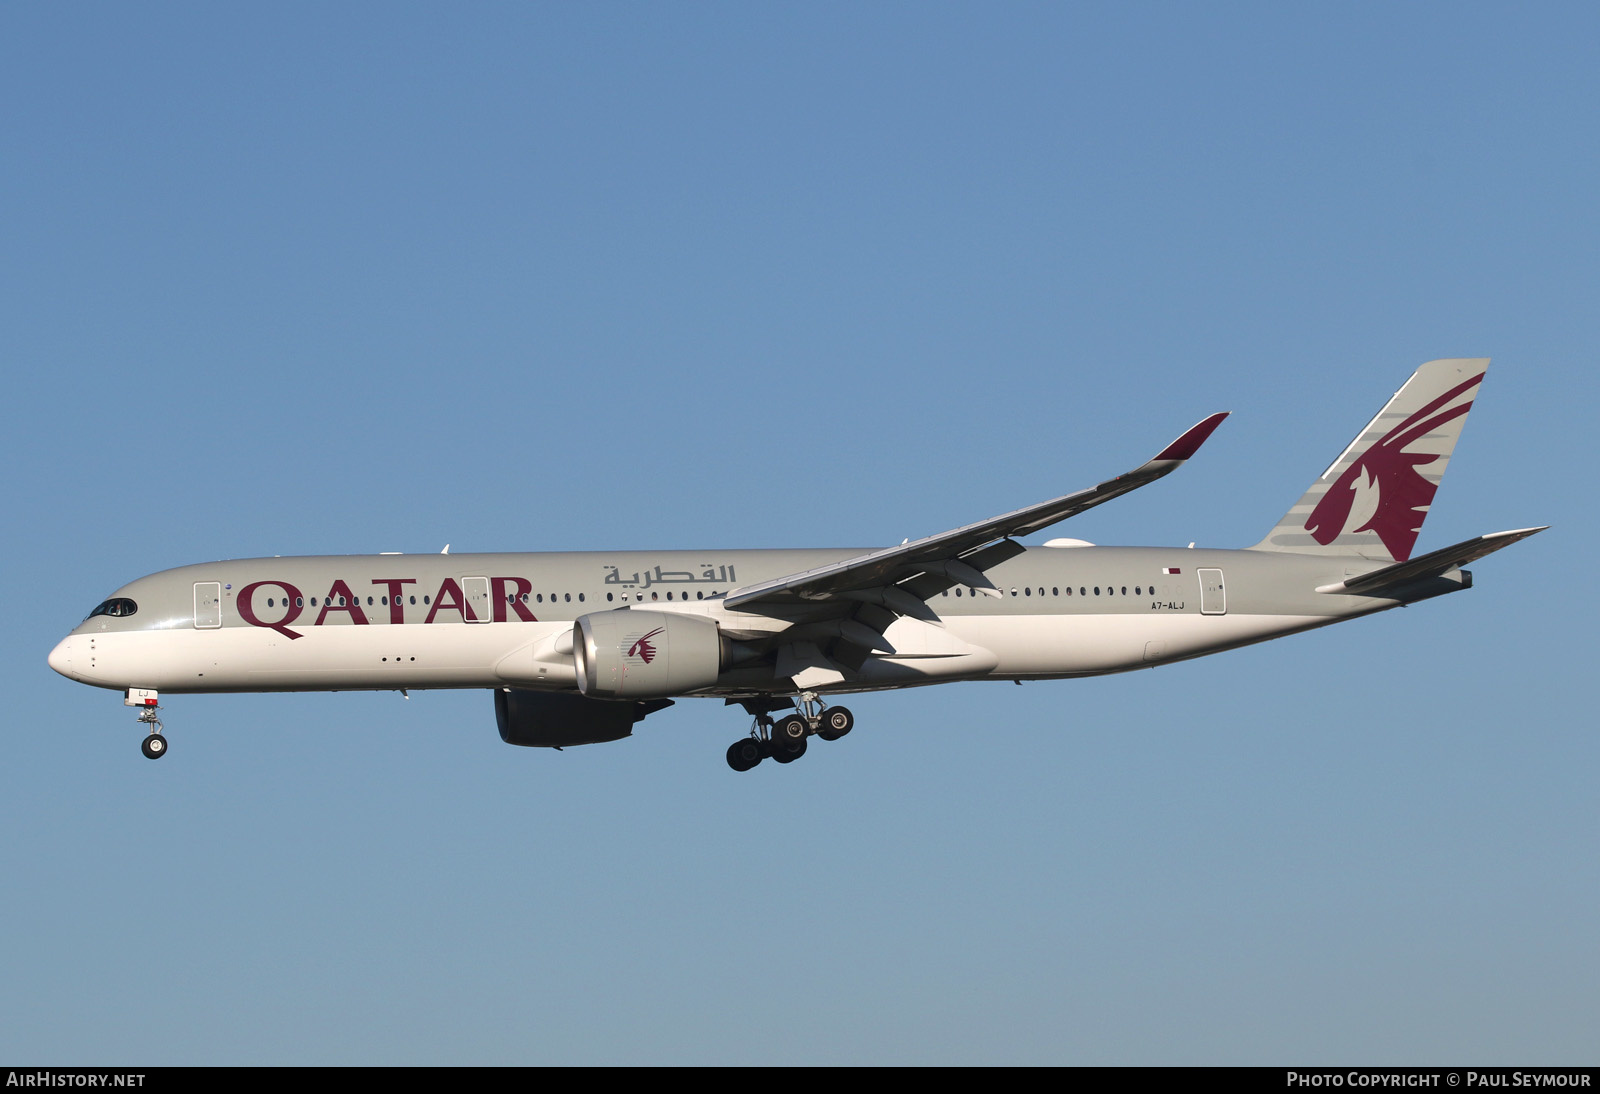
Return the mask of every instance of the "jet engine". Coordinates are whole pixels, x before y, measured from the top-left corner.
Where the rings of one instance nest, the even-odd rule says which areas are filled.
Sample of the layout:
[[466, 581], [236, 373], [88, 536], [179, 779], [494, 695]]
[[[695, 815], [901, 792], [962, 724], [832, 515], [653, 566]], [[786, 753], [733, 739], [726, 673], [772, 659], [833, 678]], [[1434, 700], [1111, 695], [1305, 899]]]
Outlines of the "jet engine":
[[594, 699], [643, 699], [667, 697], [714, 685], [727, 659], [718, 625], [701, 617], [629, 609], [595, 613], [578, 618], [575, 625], [573, 652], [578, 686], [583, 695]]
[[633, 726], [649, 714], [673, 704], [668, 700], [612, 702], [587, 698], [571, 693], [548, 693], [519, 689], [496, 689], [494, 693], [496, 714], [500, 736], [508, 744], [535, 747], [560, 747], [612, 741], [631, 735]]

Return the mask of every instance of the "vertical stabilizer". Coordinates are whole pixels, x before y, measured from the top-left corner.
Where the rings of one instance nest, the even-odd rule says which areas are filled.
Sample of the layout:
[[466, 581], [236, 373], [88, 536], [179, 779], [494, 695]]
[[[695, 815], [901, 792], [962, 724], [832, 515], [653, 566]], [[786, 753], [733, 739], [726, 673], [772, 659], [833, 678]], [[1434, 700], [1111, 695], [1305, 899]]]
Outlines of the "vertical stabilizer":
[[1490, 360], [1485, 358], [1436, 360], [1422, 365], [1255, 549], [1338, 555], [1397, 561], [1408, 560]]

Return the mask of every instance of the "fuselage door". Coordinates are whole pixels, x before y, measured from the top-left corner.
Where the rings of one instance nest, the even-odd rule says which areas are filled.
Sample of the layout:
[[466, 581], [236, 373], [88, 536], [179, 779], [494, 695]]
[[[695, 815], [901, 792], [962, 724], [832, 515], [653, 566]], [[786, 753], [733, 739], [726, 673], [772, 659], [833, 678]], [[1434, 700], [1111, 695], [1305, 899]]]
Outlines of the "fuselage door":
[[221, 610], [221, 585], [217, 582], [199, 582], [194, 584], [194, 625], [196, 629], [209, 629], [218, 628], [222, 625]]
[[1222, 615], [1227, 610], [1222, 570], [1213, 568], [1199, 568], [1198, 574], [1201, 590], [1201, 614], [1212, 615]]
[[486, 576], [463, 577], [463, 589], [466, 599], [468, 622], [487, 623], [492, 617], [490, 601], [489, 580]]

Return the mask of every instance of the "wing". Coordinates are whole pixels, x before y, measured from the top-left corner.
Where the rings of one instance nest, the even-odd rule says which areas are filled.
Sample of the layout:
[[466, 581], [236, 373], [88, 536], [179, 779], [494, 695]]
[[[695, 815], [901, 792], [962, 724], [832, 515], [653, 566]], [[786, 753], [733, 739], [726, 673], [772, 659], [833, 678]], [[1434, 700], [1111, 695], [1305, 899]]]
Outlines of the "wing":
[[958, 583], [999, 595], [983, 571], [1023, 551], [1010, 537], [1027, 535], [1148, 484], [1170, 473], [1192, 456], [1227, 415], [1225, 411], [1203, 419], [1149, 461], [1129, 473], [1087, 489], [952, 530], [802, 572], [736, 589], [725, 596], [726, 607], [749, 609], [763, 605], [839, 599], [880, 605], [897, 614], [927, 618], [931, 613], [922, 600]]

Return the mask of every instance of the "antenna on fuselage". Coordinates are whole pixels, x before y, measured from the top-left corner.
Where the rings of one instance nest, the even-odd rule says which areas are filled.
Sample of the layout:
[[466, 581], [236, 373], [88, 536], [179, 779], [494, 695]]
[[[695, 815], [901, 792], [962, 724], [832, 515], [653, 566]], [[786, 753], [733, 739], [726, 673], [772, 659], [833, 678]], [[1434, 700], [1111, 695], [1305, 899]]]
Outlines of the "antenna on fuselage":
[[450, 546], [449, 542], [442, 548], [441, 554], [445, 555], [449, 555]]

